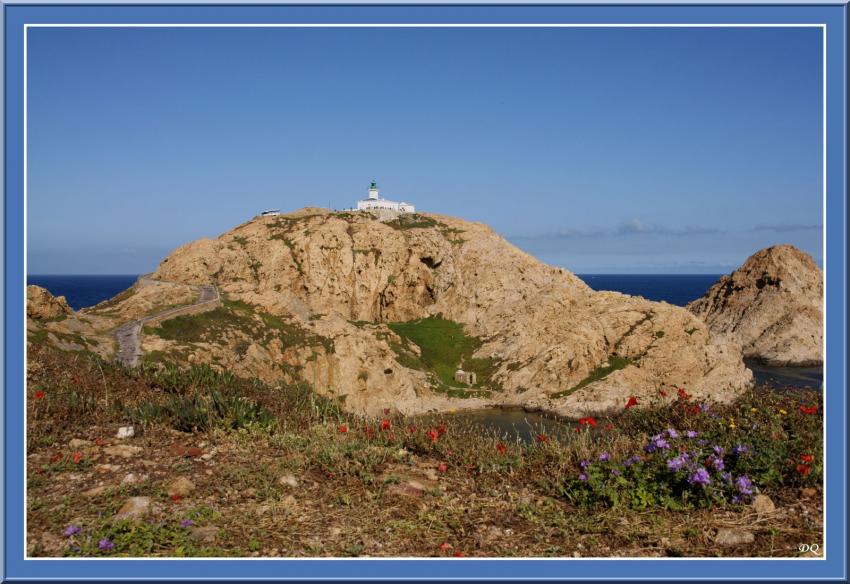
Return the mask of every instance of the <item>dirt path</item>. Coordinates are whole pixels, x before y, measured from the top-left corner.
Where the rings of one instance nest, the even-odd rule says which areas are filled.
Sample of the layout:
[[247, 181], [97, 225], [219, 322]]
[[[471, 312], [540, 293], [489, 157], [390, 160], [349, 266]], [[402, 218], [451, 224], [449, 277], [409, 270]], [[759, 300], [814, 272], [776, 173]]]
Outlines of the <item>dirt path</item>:
[[[199, 306], [208, 305], [208, 309], [211, 310], [220, 305], [220, 296], [217, 289], [214, 285], [203, 285], [194, 287], [200, 291], [199, 297], [194, 303], [166, 310], [146, 316], [140, 319], [128, 322], [116, 329], [113, 334], [118, 344], [118, 350], [116, 354], [116, 359], [123, 364], [130, 367], [138, 366], [139, 357], [142, 355], [140, 334], [143, 326], [147, 323], [154, 320], [162, 320], [175, 317], [188, 312], [197, 313]], [[155, 282], [161, 282], [152, 280], [145, 276], [141, 276], [138, 282], [142, 284], [146, 281]]]

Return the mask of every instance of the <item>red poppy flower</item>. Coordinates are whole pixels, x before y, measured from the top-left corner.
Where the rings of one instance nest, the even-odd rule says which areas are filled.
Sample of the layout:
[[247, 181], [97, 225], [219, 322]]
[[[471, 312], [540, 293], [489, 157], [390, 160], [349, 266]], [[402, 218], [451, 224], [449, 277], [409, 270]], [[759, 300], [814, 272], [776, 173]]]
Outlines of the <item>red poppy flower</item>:
[[547, 435], [543, 434], [541, 434], [536, 437], [537, 442], [543, 443], [547, 443], [551, 440], [550, 439]]
[[348, 429], [346, 425], [340, 425], [338, 428], [339, 433], [347, 433], [348, 431]]
[[389, 419], [383, 419], [381, 423], [381, 431], [385, 431], [391, 428], [391, 423]]
[[171, 495], [171, 500], [175, 502], [178, 502], [183, 499], [182, 495], [178, 494], [175, 494]]
[[677, 390], [677, 394], [679, 398], [685, 400], [689, 399], [690, 395], [686, 392], [684, 388], [678, 388]]
[[446, 433], [446, 425], [444, 424], [440, 424], [440, 425], [437, 430], [438, 430], [439, 434], [442, 435]]
[[103, 438], [99, 437], [95, 439], [95, 444], [98, 446], [102, 446], [103, 442]]
[[390, 410], [389, 408], [385, 408], [383, 411], [384, 415], [389, 415]]
[[611, 423], [610, 423], [605, 426], [605, 430], [609, 432], [613, 430], [614, 429], [614, 425]]
[[455, 557], [465, 557], [465, 555], [464, 553], [460, 551], [456, 551], [453, 555]]
[[439, 472], [443, 473], [447, 472], [447, 465], [444, 463], [440, 463], [439, 467], [438, 468]]
[[805, 454], [801, 455], [801, 460], [804, 462], [812, 462], [814, 458], [813, 455], [808, 454]]
[[432, 428], [427, 433], [427, 435], [433, 443], [437, 442], [439, 434], [438, 434], [437, 430], [436, 430]]
[[416, 432], [417, 431], [417, 427], [414, 425], [409, 425], [408, 428], [408, 432], [412, 434]]
[[798, 464], [796, 467], [796, 471], [803, 476], [807, 476], [811, 472], [811, 468], [809, 465], [803, 464]]
[[73, 460], [74, 464], [79, 464], [80, 462], [83, 458], [83, 454], [79, 451], [75, 451], [73, 454]]
[[667, 397], [668, 395], [668, 393], [664, 390], [663, 389], [659, 391], [659, 392], [662, 397]]
[[34, 398], [37, 400], [44, 398], [45, 394], [43, 391], [39, 390], [34, 393]]
[[800, 410], [803, 414], [807, 414], [807, 415], [816, 413], [818, 411], [818, 407], [819, 406], [815, 405], [808, 407], [801, 405], [800, 406]]
[[61, 460], [62, 456], [61, 455], [57, 453], [51, 458], [51, 462], [55, 463]]
[[693, 405], [688, 408], [688, 413], [692, 415], [698, 415], [701, 411], [700, 407], [697, 405]]
[[584, 417], [584, 418], [580, 418], [578, 422], [581, 425], [587, 425], [591, 426], [596, 427], [597, 423], [594, 417]]
[[506, 447], [504, 443], [500, 442], [496, 444], [496, 448], [500, 455], [504, 455], [506, 452]]
[[625, 407], [625, 409], [629, 409], [637, 405], [638, 405], [638, 401], [636, 397], [634, 396], [630, 396]]
[[439, 549], [442, 551], [446, 551], [450, 549], [452, 549], [453, 546], [449, 543], [448, 542], [444, 542], [439, 545]]

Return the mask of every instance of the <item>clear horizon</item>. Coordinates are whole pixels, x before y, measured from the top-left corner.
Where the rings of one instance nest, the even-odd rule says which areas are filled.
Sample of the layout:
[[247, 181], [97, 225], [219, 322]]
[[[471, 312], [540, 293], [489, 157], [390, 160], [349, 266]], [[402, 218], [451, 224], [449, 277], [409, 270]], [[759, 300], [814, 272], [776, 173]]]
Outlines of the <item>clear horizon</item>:
[[151, 272], [174, 248], [201, 237], [215, 237], [268, 208], [351, 207], [375, 178], [388, 199], [412, 201], [419, 210], [484, 222], [539, 260], [582, 274], [725, 274], [763, 247], [790, 242], [823, 263], [821, 38], [819, 29], [126, 29], [31, 29], [29, 41], [28, 272], [34, 275], [132, 275]]

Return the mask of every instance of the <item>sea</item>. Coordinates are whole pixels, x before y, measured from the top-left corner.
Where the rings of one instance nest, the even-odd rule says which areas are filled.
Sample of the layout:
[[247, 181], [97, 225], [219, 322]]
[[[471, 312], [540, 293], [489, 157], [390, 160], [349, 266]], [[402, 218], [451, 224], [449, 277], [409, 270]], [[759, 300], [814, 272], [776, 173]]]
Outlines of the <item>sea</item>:
[[[642, 296], [653, 301], [665, 301], [671, 304], [682, 306], [702, 296], [720, 275], [617, 275], [585, 274], [578, 276], [595, 290], [610, 290], [632, 295]], [[75, 310], [91, 306], [108, 299], [131, 286], [139, 275], [29, 275], [26, 283], [42, 286], [55, 295], [64, 295], [70, 306]]]
[[[606, 290], [641, 296], [653, 301], [665, 301], [674, 305], [683, 306], [703, 295], [721, 275], [617, 275], [585, 274], [579, 276], [594, 290]], [[63, 295], [74, 310], [95, 305], [132, 286], [138, 275], [32, 275], [27, 278], [28, 284], [34, 284], [44, 287], [54, 295]], [[756, 383], [790, 391], [803, 388], [818, 389], [822, 387], [822, 367], [789, 368], [785, 367], [766, 367], [754, 361], [747, 360], [746, 364], [753, 371]], [[552, 422], [550, 418], [518, 410], [488, 410], [483, 412], [460, 414], [470, 416], [470, 421], [484, 423], [489, 427], [526, 439], [534, 434], [533, 425]]]

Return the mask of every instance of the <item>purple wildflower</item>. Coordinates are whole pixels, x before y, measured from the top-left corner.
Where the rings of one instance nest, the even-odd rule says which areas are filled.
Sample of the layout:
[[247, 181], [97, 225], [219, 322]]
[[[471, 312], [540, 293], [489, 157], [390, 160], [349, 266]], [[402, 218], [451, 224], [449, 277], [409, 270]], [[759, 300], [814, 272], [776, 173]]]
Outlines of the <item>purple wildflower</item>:
[[614, 476], [620, 476], [622, 472], [617, 469], [613, 469], [610, 473]]
[[81, 528], [75, 525], [70, 525], [64, 530], [63, 535], [66, 537], [70, 537], [78, 534], [81, 532]]
[[704, 413], [709, 411], [710, 407], [708, 404], [701, 404], [700, 407], [701, 412]]
[[667, 461], [667, 466], [669, 470], [674, 471], [678, 471], [684, 466], [686, 461], [683, 454], [683, 456], [675, 457]]
[[686, 437], [691, 439], [696, 437], [697, 436], [697, 432], [692, 430], [690, 430], [685, 433]]
[[711, 482], [708, 471], [703, 468], [699, 468], [689, 477], [688, 482], [692, 485], [699, 484], [706, 485]]
[[99, 541], [98, 545], [99, 549], [108, 551], [114, 548], [114, 543], [112, 543], [109, 539], [105, 538], [104, 538]]
[[181, 527], [186, 528], [190, 527], [194, 525], [194, 522], [190, 519], [183, 519], [180, 523]]
[[580, 466], [582, 469], [586, 469], [590, 464], [591, 463], [587, 460], [583, 460], [580, 462]]
[[736, 481], [736, 485], [740, 494], [745, 496], [747, 495], [751, 495], [753, 486], [752, 481], [745, 475], [741, 475]]
[[599, 455], [599, 460], [605, 462], [609, 460], [610, 458], [610, 454], [606, 452], [604, 452]]
[[723, 447], [716, 445], [713, 448], [714, 453], [718, 456], [720, 457], [724, 456], [725, 450]]
[[659, 438], [654, 441], [656, 448], [665, 449], [669, 449], [670, 447], [668, 441], [663, 438]]
[[731, 481], [733, 475], [729, 472], [724, 472], [720, 475], [723, 480], [727, 482]]
[[579, 480], [583, 481], [587, 481], [588, 479], [588, 477], [586, 473], [583, 472], [579, 474]]
[[671, 428], [668, 428], [667, 431], [668, 436], [670, 439], [674, 439], [678, 438], [678, 433], [675, 429]]
[[744, 445], [737, 445], [737, 446], [733, 448], [732, 453], [733, 455], [738, 456], [748, 451], [748, 448]]
[[723, 458], [713, 455], [708, 457], [708, 462], [715, 470], [720, 471], [724, 471], [725, 465]]
[[624, 467], [628, 467], [635, 463], [640, 461], [641, 460], [639, 456], [633, 456], [623, 462]]

